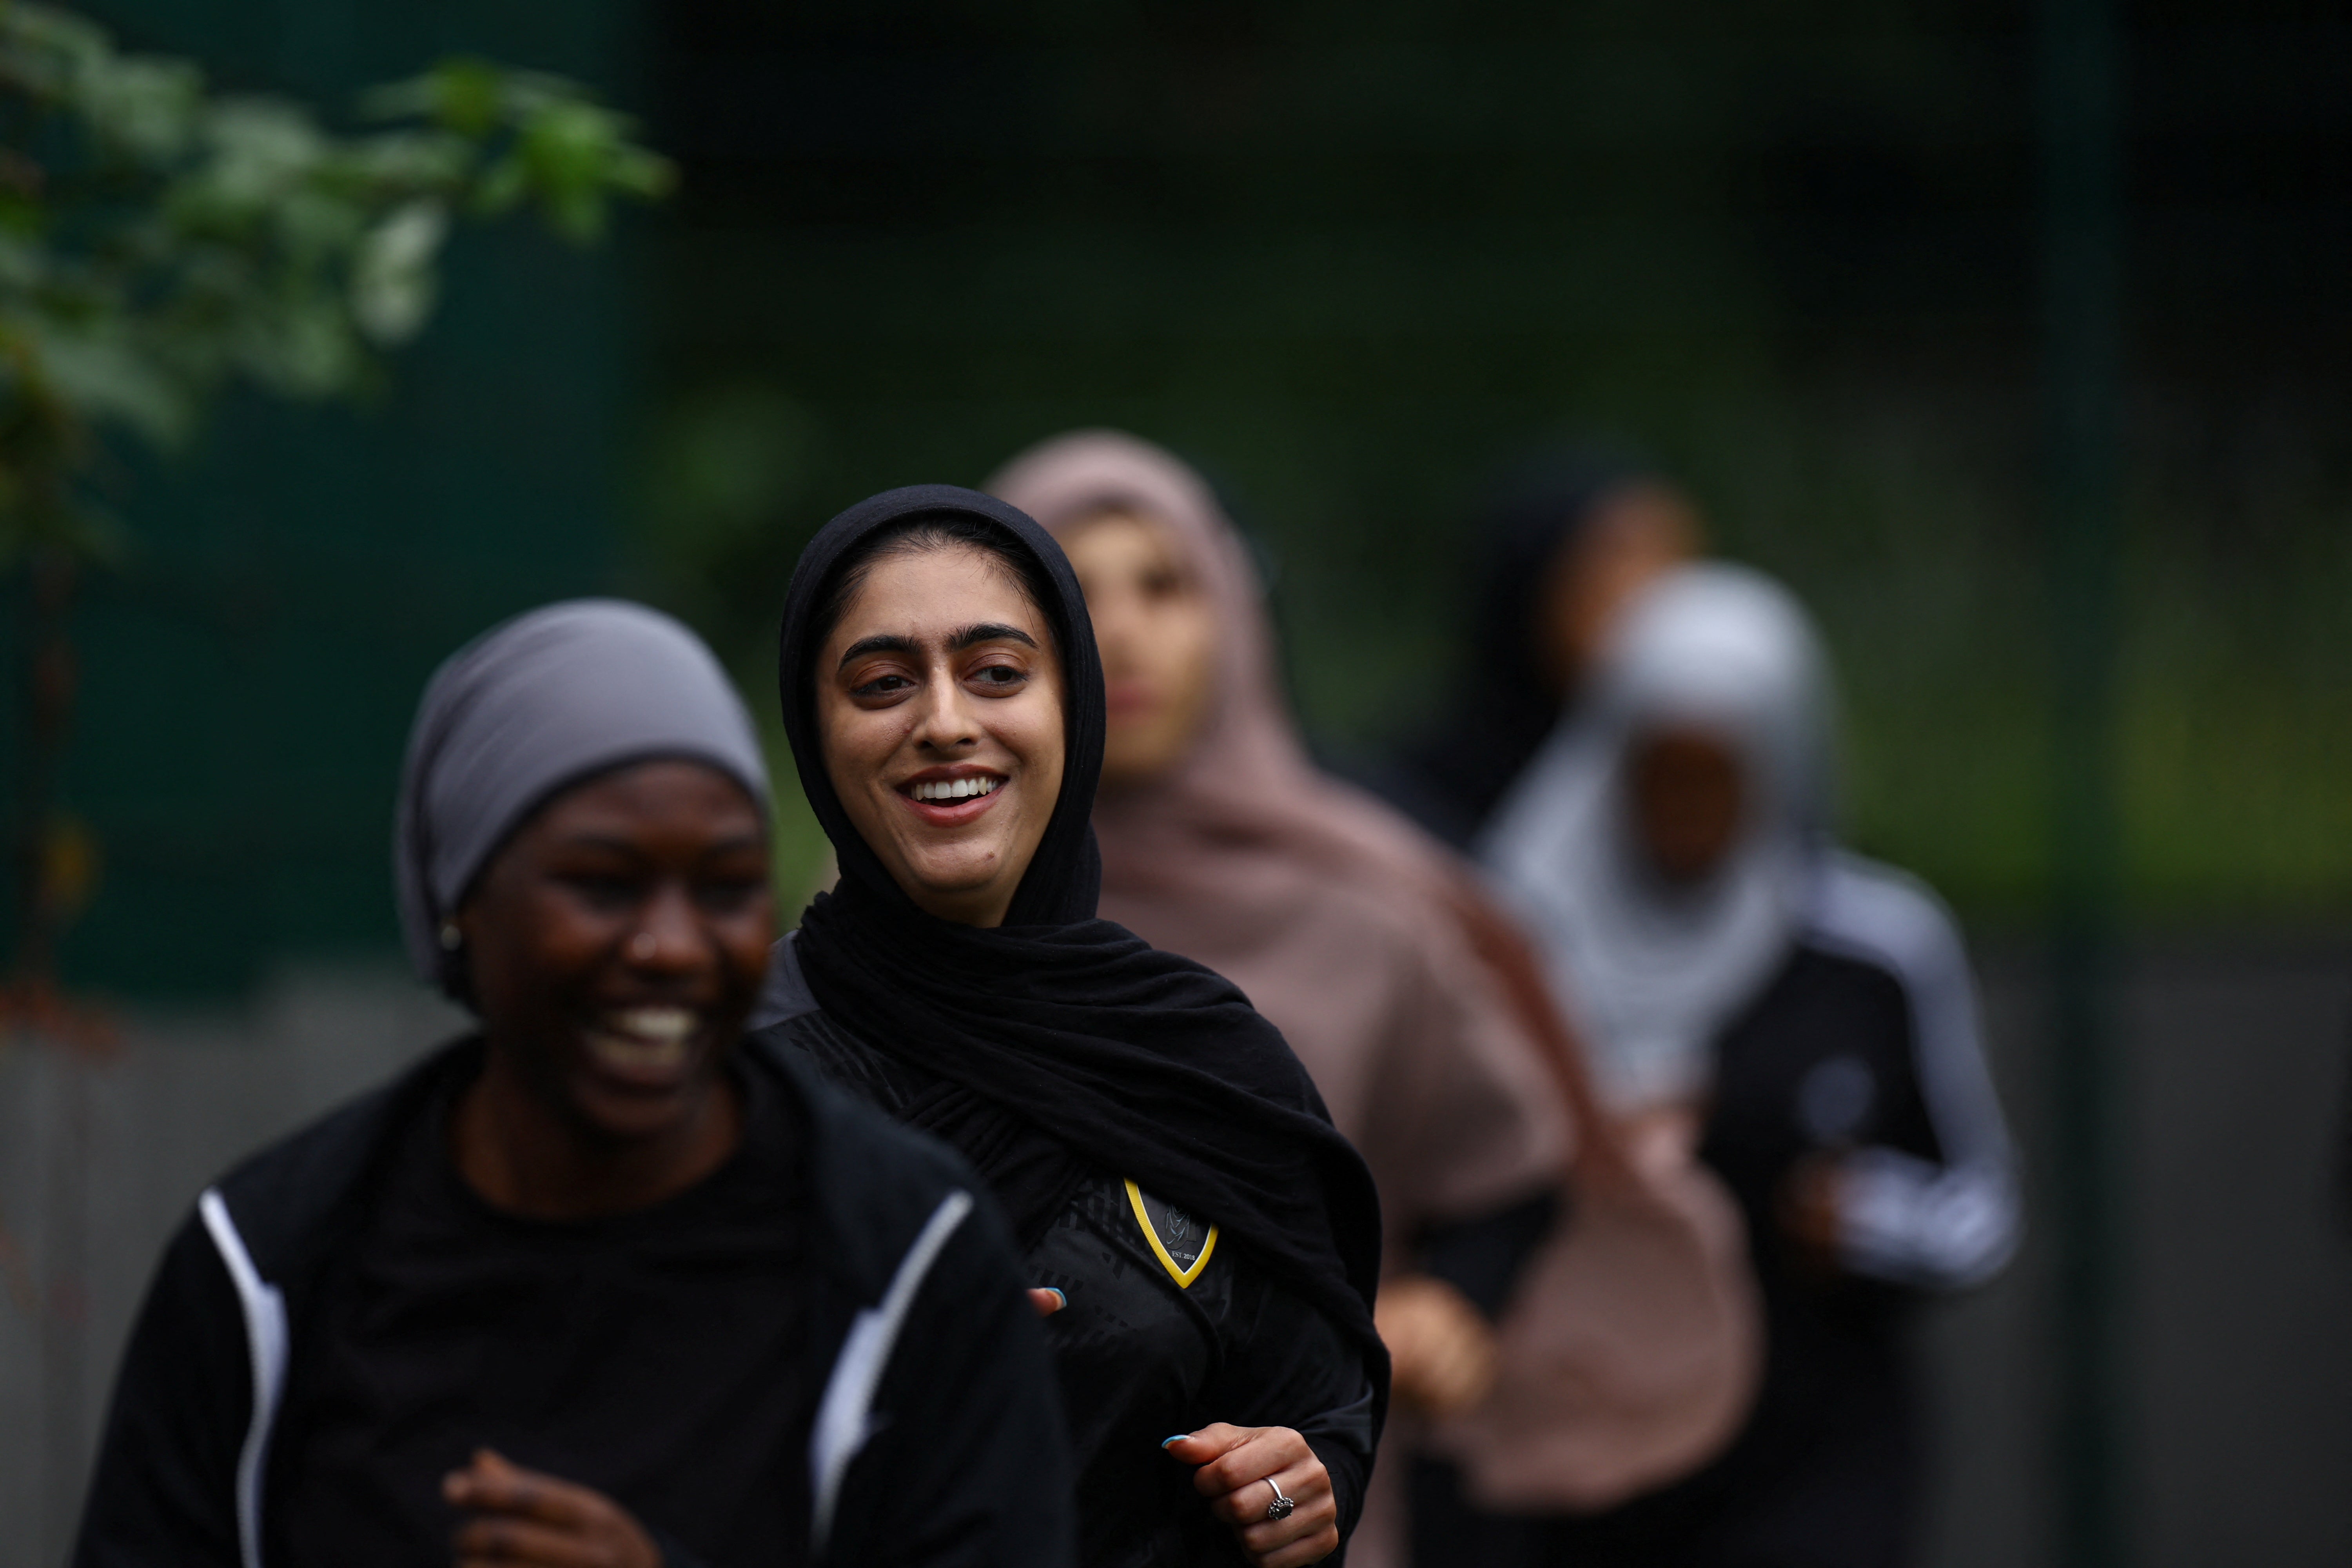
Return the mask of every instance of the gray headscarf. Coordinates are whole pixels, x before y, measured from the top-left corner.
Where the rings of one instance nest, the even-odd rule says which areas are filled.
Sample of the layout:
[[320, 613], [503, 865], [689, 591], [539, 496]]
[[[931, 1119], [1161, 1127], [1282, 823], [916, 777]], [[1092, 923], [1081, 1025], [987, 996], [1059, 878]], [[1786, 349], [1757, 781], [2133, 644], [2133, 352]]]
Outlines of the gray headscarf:
[[646, 606], [616, 600], [583, 599], [547, 605], [509, 620], [474, 640], [441, 665], [425, 689], [409, 741], [395, 826], [395, 872], [406, 948], [418, 975], [456, 996], [457, 971], [439, 931], [496, 850], [530, 815], [566, 785], [623, 764], [659, 757], [707, 763], [740, 783], [765, 816], [770, 795], [761, 753], [742, 703], [709, 648], [684, 625]]

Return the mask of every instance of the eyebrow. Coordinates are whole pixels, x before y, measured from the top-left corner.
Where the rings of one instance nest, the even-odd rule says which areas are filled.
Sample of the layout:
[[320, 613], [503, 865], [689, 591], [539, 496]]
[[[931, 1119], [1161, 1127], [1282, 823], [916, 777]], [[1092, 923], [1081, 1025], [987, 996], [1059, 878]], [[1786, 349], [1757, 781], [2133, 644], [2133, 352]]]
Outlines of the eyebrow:
[[[984, 642], [1008, 639], [1035, 649], [1036, 640], [1018, 627], [1001, 623], [978, 623], [958, 629], [947, 637], [948, 649], [960, 652]], [[920, 650], [914, 638], [897, 634], [877, 634], [854, 641], [843, 653], [835, 668], [845, 668], [856, 659], [876, 653], [916, 654]]]

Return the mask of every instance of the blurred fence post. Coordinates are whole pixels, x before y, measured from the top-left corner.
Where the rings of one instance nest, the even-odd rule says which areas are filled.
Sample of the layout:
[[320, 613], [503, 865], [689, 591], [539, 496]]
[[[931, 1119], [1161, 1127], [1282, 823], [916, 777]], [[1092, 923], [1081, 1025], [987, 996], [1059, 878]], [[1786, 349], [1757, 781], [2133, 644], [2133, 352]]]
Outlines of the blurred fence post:
[[2118, 1568], [2130, 1558], [2126, 1507], [2129, 1335], [2124, 1308], [2126, 1203], [2122, 1131], [2127, 1088], [2115, 1038], [2110, 984], [2116, 958], [2117, 831], [2113, 752], [2118, 585], [2117, 444], [2120, 361], [2120, 95], [2116, 0], [2042, 0], [2039, 17], [2043, 431], [2054, 681], [2051, 1134], [2043, 1157], [2058, 1255], [2053, 1320], [2059, 1560], [2069, 1568]]

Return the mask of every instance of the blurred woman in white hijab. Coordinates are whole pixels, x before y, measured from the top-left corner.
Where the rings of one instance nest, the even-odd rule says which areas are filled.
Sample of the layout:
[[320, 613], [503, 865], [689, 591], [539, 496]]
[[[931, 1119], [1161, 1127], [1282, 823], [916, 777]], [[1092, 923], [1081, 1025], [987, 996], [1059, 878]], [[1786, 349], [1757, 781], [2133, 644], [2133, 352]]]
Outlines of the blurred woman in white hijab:
[[1925, 1468], [1902, 1329], [1916, 1300], [1989, 1279], [2013, 1251], [2020, 1218], [2011, 1150], [1982, 1057], [1971, 979], [1951, 918], [1926, 888], [1901, 873], [1839, 851], [1832, 839], [1830, 683], [1821, 643], [1795, 598], [1766, 576], [1736, 566], [1680, 568], [1646, 593], [1618, 627], [1591, 700], [1552, 737], [1500, 806], [1480, 847], [1485, 863], [1540, 937], [1556, 985], [1579, 1022], [1604, 1096], [1618, 1112], [1668, 1137], [1689, 1136], [1744, 1211], [1768, 1330], [1765, 1382], [1746, 1428], [1722, 1458], [1693, 1479], [1604, 1514], [1553, 1521], [1544, 1556], [1557, 1563], [1888, 1568], [1906, 1560]]

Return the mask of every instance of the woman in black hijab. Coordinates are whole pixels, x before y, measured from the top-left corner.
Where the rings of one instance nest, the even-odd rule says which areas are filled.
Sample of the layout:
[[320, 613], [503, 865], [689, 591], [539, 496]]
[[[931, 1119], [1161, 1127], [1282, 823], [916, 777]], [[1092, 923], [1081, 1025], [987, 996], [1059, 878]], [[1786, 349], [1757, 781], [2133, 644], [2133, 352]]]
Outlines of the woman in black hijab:
[[877, 496], [835, 518], [805, 550], [792, 583], [781, 647], [782, 710], [803, 786], [838, 855], [842, 876], [777, 952], [761, 1037], [812, 1060], [826, 1074], [964, 1152], [1006, 1207], [1041, 1296], [1078, 1456], [1081, 1558], [1095, 1568], [1230, 1562], [1234, 1546], [1261, 1568], [1315, 1563], [1339, 1548], [1357, 1516], [1385, 1406], [1388, 1368], [1370, 1313], [1379, 1267], [1379, 1214], [1369, 1176], [1278, 1034], [1228, 982], [1094, 915], [1101, 872], [1089, 823], [1105, 736], [1103, 682], [1081, 592], [1058, 546], [1019, 510], [973, 491], [928, 485]]
[[1651, 471], [1599, 453], [1571, 447], [1525, 460], [1495, 491], [1472, 531], [1478, 541], [1467, 677], [1452, 683], [1445, 714], [1363, 781], [1423, 826], [1459, 849], [1470, 848], [1489, 815], [1572, 703], [1617, 612], [1657, 575], [1696, 554], [1702, 542], [1699, 517], [1684, 493]]

